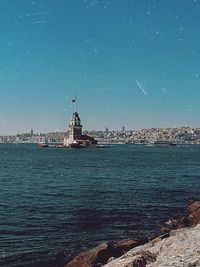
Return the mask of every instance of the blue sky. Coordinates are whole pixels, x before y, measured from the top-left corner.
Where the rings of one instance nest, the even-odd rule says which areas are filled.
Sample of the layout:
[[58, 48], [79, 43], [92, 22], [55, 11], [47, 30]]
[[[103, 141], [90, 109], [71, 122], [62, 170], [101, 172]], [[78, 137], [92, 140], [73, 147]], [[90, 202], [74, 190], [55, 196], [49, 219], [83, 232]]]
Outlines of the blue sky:
[[0, 0], [0, 134], [26, 132], [33, 128], [35, 132], [62, 131], [67, 130], [72, 111], [71, 100], [76, 93], [78, 97], [78, 109], [85, 129], [104, 129], [107, 125], [108, 129], [121, 129], [122, 125], [129, 129], [136, 129], [154, 127], [164, 127], [183, 126], [200, 127], [200, 122], [200, 16], [200, 0], [105, 0]]

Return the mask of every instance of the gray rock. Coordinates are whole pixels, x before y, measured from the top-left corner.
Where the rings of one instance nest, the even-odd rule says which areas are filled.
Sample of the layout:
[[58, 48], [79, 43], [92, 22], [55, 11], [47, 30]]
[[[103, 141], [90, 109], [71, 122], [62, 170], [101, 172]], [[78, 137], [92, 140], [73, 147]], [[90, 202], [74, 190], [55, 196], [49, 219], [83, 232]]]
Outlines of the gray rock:
[[200, 223], [197, 226], [189, 228], [185, 228], [174, 230], [170, 233], [170, 237], [162, 239], [163, 238], [157, 238], [144, 245], [134, 248], [125, 254], [121, 257], [103, 266], [106, 267], [134, 267], [138, 265], [133, 265], [139, 257], [143, 258], [147, 261], [146, 267], [200, 267]]

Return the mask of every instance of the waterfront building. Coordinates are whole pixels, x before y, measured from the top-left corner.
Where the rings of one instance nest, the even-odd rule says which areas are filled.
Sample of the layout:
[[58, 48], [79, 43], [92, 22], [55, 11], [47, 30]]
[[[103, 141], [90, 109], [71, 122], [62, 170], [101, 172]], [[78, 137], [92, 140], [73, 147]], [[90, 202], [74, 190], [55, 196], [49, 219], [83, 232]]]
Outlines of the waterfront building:
[[76, 97], [73, 101], [72, 99], [73, 107], [74, 111], [71, 118], [68, 132], [67, 136], [64, 139], [64, 146], [69, 147], [86, 147], [97, 144], [97, 141], [91, 136], [82, 134], [82, 128], [81, 121], [79, 115], [77, 111], [77, 100]]

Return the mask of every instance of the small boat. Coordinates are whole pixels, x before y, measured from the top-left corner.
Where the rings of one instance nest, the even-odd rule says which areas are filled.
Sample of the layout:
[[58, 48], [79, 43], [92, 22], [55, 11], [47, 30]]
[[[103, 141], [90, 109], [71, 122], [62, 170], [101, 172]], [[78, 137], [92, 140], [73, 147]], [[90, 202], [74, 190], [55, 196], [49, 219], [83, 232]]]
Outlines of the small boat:
[[163, 146], [161, 147], [165, 146], [163, 147], [170, 146], [176, 146], [177, 144], [173, 142], [166, 140], [156, 140], [152, 142], [146, 145], [149, 146]]
[[49, 147], [49, 145], [46, 141], [42, 141], [38, 143], [37, 142], [37, 147]]

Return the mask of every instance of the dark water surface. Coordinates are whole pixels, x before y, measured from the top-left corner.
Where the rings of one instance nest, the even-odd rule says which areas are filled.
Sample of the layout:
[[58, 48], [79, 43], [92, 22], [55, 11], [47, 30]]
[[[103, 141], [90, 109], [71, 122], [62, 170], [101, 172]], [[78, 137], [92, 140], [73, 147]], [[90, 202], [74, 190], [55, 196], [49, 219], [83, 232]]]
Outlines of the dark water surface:
[[[142, 229], [148, 232], [155, 230], [157, 224], [172, 216], [182, 213], [188, 198], [193, 197], [199, 197], [200, 187], [200, 147], [150, 147], [131, 145], [118, 145], [97, 149], [71, 150], [73, 149], [38, 148], [34, 145], [23, 145], [1, 144], [0, 149], [0, 266], [8, 267], [15, 266], [30, 266], [34, 267], [49, 266], [59, 266], [59, 260], [73, 252], [96, 244], [104, 240], [127, 238], [137, 230]], [[57, 265], [53, 263], [56, 258]]]

